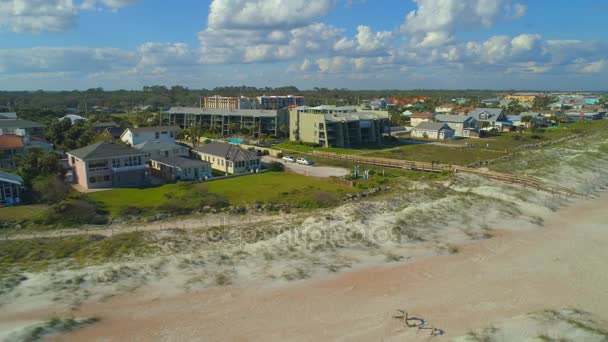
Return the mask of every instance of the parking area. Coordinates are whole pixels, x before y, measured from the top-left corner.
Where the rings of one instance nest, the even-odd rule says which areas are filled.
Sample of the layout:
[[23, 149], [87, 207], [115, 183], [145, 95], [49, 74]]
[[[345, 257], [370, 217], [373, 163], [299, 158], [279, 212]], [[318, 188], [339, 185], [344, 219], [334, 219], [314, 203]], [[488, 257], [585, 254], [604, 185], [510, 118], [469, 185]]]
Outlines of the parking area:
[[268, 156], [263, 156], [262, 161], [266, 163], [275, 162], [279, 162], [286, 166], [285, 167], [286, 171], [290, 171], [296, 173], [307, 176], [320, 178], [339, 177], [345, 176], [349, 174], [350, 170], [344, 168], [334, 167], [321, 167], [301, 165], [299, 164], [287, 162], [287, 163], [278, 158]]

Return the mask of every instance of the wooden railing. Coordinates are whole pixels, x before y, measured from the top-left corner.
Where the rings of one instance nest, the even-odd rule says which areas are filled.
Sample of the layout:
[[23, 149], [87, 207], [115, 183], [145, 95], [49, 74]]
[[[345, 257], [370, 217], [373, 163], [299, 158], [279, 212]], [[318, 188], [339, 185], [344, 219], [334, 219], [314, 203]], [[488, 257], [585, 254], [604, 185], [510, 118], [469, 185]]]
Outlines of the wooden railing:
[[433, 162], [424, 162], [362, 156], [313, 151], [312, 153], [305, 153], [315, 157], [333, 160], [341, 160], [355, 163], [371, 165], [383, 167], [429, 172], [440, 172], [447, 171], [447, 172], [472, 174], [511, 184], [517, 184], [525, 187], [547, 192], [554, 194], [561, 194], [571, 196], [577, 196], [576, 192], [569, 189], [547, 184], [540, 180], [530, 177], [517, 176], [515, 175], [455, 165], [444, 164]]

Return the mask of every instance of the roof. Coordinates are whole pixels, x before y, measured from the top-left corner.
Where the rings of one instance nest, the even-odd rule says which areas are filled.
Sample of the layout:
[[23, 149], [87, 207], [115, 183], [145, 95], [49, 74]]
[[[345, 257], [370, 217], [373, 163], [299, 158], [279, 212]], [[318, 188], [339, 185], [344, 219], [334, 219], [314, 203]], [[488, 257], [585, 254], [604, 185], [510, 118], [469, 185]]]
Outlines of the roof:
[[217, 156], [232, 161], [242, 161], [246, 160], [257, 159], [258, 157], [256, 153], [249, 151], [232, 144], [217, 142], [213, 142], [208, 144], [200, 146], [194, 150], [197, 152]]
[[463, 123], [469, 120], [474, 120], [472, 117], [460, 115], [440, 114], [436, 115], [436, 120], [439, 122], [461, 123]]
[[421, 113], [416, 113], [411, 115], [410, 117], [412, 118], [429, 119], [433, 118], [435, 116], [433, 113], [425, 112], [419, 112]]
[[451, 129], [446, 123], [440, 122], [424, 122], [414, 127], [415, 131], [416, 130], [439, 131], [443, 129]]
[[126, 129], [134, 133], [156, 132], [158, 131], [178, 131], [182, 129], [178, 126], [157, 126], [153, 127], [146, 127], [128, 128]]
[[109, 158], [127, 156], [134, 156], [145, 155], [145, 153], [141, 151], [123, 144], [104, 142], [100, 142], [85, 147], [67, 152], [71, 155], [83, 160], [107, 159]]
[[113, 138], [118, 139], [122, 134], [124, 130], [123, 128], [119, 127], [108, 127], [103, 131], [109, 133]]
[[173, 107], [163, 113], [172, 114], [182, 114], [205, 115], [232, 116], [241, 116], [264, 117], [276, 117], [279, 111], [279, 110], [250, 109], [209, 109], [193, 107]]
[[359, 121], [364, 120], [369, 120], [388, 119], [388, 112], [386, 115], [373, 113], [369, 112], [353, 112], [351, 113], [339, 113], [323, 114], [326, 121], [331, 122]]
[[[503, 109], [501, 108], [478, 108], [468, 113], [468, 116], [473, 118], [478, 121], [485, 121], [496, 122], [499, 116], [503, 113]], [[480, 115], [484, 113], [488, 115], [488, 117], [484, 119], [480, 119]]]
[[187, 146], [176, 144], [178, 143], [173, 143], [163, 142], [153, 139], [149, 139], [142, 143], [138, 144], [134, 146], [133, 147], [139, 150], [144, 151], [166, 150], [176, 148], [180, 148], [187, 147]]
[[93, 124], [93, 126], [97, 128], [105, 128], [114, 127], [118, 127], [118, 125], [114, 122], [98, 122]]
[[0, 120], [0, 128], [19, 128], [23, 129], [30, 128], [41, 128], [45, 127], [45, 125], [35, 122], [27, 120], [15, 119], [11, 119], [7, 120]]
[[0, 181], [6, 182], [14, 184], [21, 185], [23, 184], [23, 180], [20, 176], [13, 174], [8, 173], [0, 171]]
[[0, 119], [17, 119], [17, 114], [14, 112], [1, 112], [0, 115]]
[[88, 120], [88, 119], [78, 115], [73, 114], [69, 114], [65, 116], [58, 119], [61, 120], [68, 119], [72, 121], [73, 122], [79, 120], [89, 121]]
[[210, 162], [184, 157], [164, 157], [162, 158], [151, 158], [150, 160], [156, 161], [163, 164], [181, 168], [199, 167], [203, 165], [210, 165]]
[[16, 149], [23, 148], [24, 144], [23, 137], [15, 135], [0, 135], [0, 149]]

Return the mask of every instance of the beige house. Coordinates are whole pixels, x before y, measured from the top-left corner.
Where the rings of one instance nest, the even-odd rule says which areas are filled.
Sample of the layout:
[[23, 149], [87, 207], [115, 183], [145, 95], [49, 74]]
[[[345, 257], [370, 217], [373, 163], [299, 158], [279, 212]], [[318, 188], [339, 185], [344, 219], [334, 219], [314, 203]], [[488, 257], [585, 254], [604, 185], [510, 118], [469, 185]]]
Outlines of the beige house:
[[425, 122], [413, 128], [412, 133], [412, 137], [419, 138], [429, 139], [440, 140], [452, 139], [455, 135], [455, 131], [449, 127], [446, 123], [436, 122]]
[[434, 117], [434, 113], [422, 112], [420, 113], [416, 113], [410, 116], [410, 126], [415, 127], [422, 123], [429, 122], [433, 121]]
[[261, 162], [259, 156], [255, 153], [244, 149], [236, 145], [218, 142], [213, 142], [208, 144], [200, 146], [193, 150], [200, 160], [209, 162], [214, 170], [220, 171], [229, 174], [234, 174], [243, 173], [261, 170]]

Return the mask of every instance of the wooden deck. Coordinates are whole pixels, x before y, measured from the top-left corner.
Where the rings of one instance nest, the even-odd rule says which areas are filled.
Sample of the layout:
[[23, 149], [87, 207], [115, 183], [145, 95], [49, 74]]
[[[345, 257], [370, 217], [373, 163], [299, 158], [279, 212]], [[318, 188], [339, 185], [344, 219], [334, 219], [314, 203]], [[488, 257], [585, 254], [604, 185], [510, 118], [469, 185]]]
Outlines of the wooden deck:
[[561, 194], [571, 196], [577, 196], [576, 192], [569, 189], [555, 186], [547, 184], [540, 180], [530, 177], [525, 177], [504, 173], [483, 170], [464, 166], [435, 163], [402, 160], [385, 158], [369, 157], [313, 151], [310, 155], [321, 158], [333, 160], [342, 160], [360, 164], [364, 164], [392, 168], [429, 172], [444, 172], [473, 174], [479, 176], [507, 183], [520, 185], [526, 188], [530, 188], [554, 194]]

